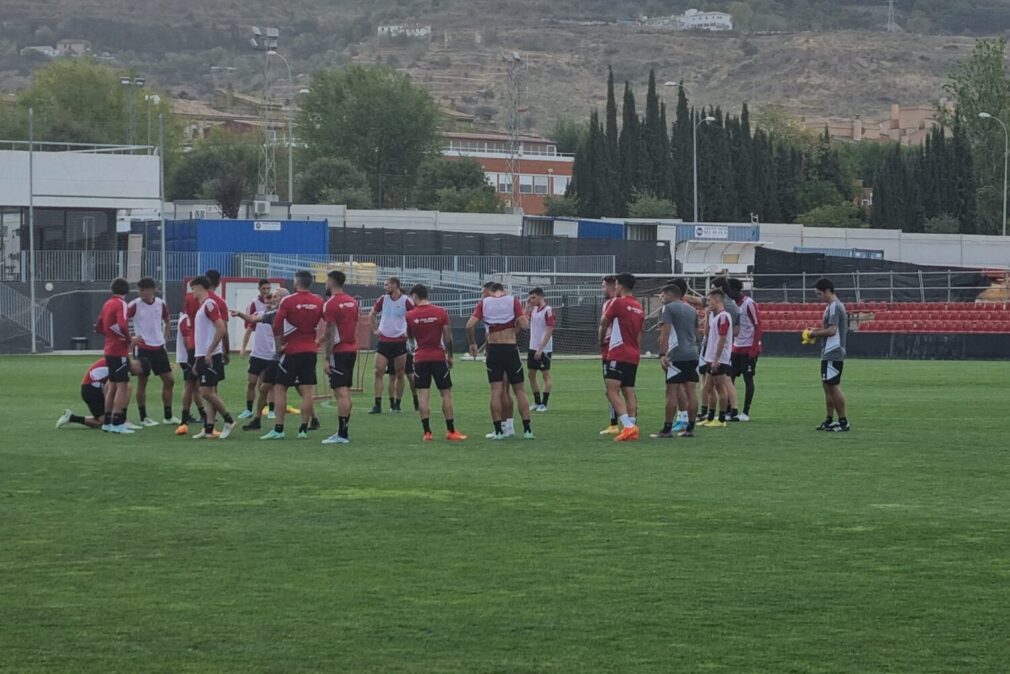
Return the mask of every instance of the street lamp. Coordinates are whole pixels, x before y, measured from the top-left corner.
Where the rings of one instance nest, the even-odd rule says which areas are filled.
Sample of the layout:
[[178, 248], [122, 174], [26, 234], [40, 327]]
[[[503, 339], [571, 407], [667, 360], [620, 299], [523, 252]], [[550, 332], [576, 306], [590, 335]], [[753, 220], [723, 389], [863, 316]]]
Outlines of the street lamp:
[[681, 82], [672, 81], [664, 82], [664, 87], [678, 87], [683, 88], [686, 93], [687, 91], [688, 97], [692, 96], [690, 89], [685, 85]]
[[717, 120], [711, 116], [707, 116], [694, 125], [693, 135], [693, 222], [697, 224], [699, 220], [698, 175], [698, 161], [697, 138], [698, 128], [703, 124], [710, 123]]
[[[293, 190], [293, 126], [294, 104], [293, 96], [288, 111], [287, 137], [288, 153], [288, 202], [294, 203]], [[293, 77], [291, 66], [287, 59], [275, 49], [271, 49], [266, 52], [267, 56], [274, 56], [280, 58], [287, 68], [289, 85], [293, 87], [295, 83]]]
[[1005, 138], [1004, 165], [1003, 213], [1002, 236], [1007, 236], [1007, 198], [1008, 168], [1008, 159], [1010, 159], [1010, 133], [1005, 123], [1000, 119], [987, 112], [981, 112], [978, 116], [983, 119], [992, 119], [999, 123], [1004, 132]]
[[127, 77], [125, 76], [120, 78], [120, 84], [129, 90], [130, 104], [130, 118], [128, 136], [128, 145], [134, 145], [135, 123], [135, 101], [136, 97], [131, 89], [138, 88], [143, 88], [146, 82], [143, 77]]

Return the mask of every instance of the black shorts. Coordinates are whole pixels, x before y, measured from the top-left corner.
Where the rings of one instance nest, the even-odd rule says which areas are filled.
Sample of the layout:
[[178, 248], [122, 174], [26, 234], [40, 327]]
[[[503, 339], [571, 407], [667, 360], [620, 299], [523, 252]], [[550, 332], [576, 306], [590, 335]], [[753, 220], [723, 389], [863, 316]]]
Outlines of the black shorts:
[[405, 341], [400, 342], [384, 341], [379, 341], [376, 353], [385, 357], [387, 360], [392, 361], [399, 357], [407, 354], [407, 346]]
[[331, 389], [346, 388], [351, 388], [353, 383], [357, 352], [331, 353], [329, 357], [330, 372], [329, 379], [329, 385]]
[[732, 364], [729, 364], [718, 362], [708, 365], [708, 374], [712, 376], [731, 376], [732, 372]]
[[275, 361], [269, 359], [265, 359], [253, 356], [251, 356], [249, 360], [248, 371], [247, 369], [248, 374], [253, 376], [258, 377]]
[[844, 365], [844, 361], [835, 361], [821, 360], [821, 376], [823, 384], [834, 385], [840, 385]]
[[181, 369], [185, 380], [196, 381], [197, 377], [195, 370], [195, 357], [193, 349], [187, 349], [187, 360], [183, 363], [179, 363]]
[[159, 376], [171, 372], [171, 365], [166, 348], [162, 347], [158, 349], [136, 349], [136, 355], [141, 365], [144, 377], [153, 374]]
[[741, 376], [754, 376], [756, 372], [756, 368], [758, 357], [751, 358], [748, 354], [734, 352], [731, 357], [732, 363], [732, 376], [734, 379]]
[[438, 390], [444, 390], [452, 388], [451, 372], [446, 361], [432, 361], [415, 363], [414, 376], [415, 387], [419, 390], [425, 390], [430, 389], [433, 381]]
[[486, 344], [486, 366], [489, 383], [501, 382], [506, 380], [511, 384], [522, 384], [525, 380], [524, 372], [518, 348], [515, 344]]
[[273, 385], [277, 383], [278, 379], [278, 361], [274, 360], [269, 361], [262, 374], [262, 383], [268, 385]]
[[698, 365], [698, 372], [700, 376], [706, 376], [710, 374], [710, 367], [708, 363], [704, 361], [700, 361]]
[[108, 381], [111, 383], [127, 383], [130, 379], [130, 367], [128, 357], [124, 356], [105, 356], [105, 360], [109, 371], [109, 377]]
[[204, 357], [197, 357], [195, 362], [194, 373], [201, 388], [211, 388], [216, 387], [221, 380], [221, 374], [223, 370], [223, 354], [216, 354], [212, 356], [212, 361], [209, 365]]
[[527, 361], [527, 366], [529, 370], [549, 371], [551, 368], [551, 364], [552, 352], [543, 352], [539, 360], [535, 358], [535, 350], [529, 350]]
[[615, 361], [608, 361], [605, 366], [606, 368], [605, 379], [619, 381], [622, 388], [633, 388], [636, 384], [638, 364]]
[[105, 413], [105, 398], [103, 388], [85, 384], [81, 386], [81, 398], [88, 408], [91, 416], [96, 419], [102, 418]]
[[282, 356], [277, 365], [277, 378], [276, 383], [287, 387], [302, 385], [309, 385], [313, 386], [317, 384], [316, 366], [317, 362], [317, 353], [301, 353]]
[[[407, 352], [404, 370], [405, 374], [414, 374], [414, 358], [412, 353]], [[387, 361], [386, 375], [395, 375], [395, 359], [389, 358]]]
[[698, 368], [695, 360], [687, 361], [670, 362], [666, 375], [666, 383], [671, 384], [698, 383], [699, 379]]

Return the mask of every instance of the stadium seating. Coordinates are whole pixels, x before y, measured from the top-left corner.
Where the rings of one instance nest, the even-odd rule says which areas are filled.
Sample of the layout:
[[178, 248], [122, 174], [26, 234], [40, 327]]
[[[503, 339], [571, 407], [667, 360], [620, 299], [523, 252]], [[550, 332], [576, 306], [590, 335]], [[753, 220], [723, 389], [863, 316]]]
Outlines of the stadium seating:
[[[851, 329], [862, 332], [887, 333], [939, 333], [943, 334], [968, 333], [1010, 334], [1010, 305], [1001, 303], [895, 302], [863, 301], [846, 304]], [[762, 303], [760, 307], [765, 324], [764, 332], [800, 332], [806, 327], [819, 325], [825, 305], [815, 304], [781, 303]]]

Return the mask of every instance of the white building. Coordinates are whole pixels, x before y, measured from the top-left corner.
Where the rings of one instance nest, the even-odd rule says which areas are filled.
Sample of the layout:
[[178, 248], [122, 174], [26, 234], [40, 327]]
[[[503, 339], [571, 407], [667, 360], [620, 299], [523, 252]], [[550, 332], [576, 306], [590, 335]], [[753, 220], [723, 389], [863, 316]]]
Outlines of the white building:
[[684, 30], [727, 31], [731, 31], [733, 28], [732, 15], [722, 12], [707, 12], [694, 9], [689, 9], [682, 15], [674, 17], [677, 25], [679, 29]]
[[418, 24], [406, 25], [383, 24], [378, 27], [377, 31], [378, 37], [384, 37], [395, 38], [400, 36], [404, 36], [414, 38], [426, 38], [431, 36], [432, 30], [430, 25], [422, 25]]
[[37, 53], [51, 59], [58, 57], [60, 53], [56, 48], [49, 46], [29, 46], [22, 49], [20, 53], [22, 56], [26, 56], [32, 53]]

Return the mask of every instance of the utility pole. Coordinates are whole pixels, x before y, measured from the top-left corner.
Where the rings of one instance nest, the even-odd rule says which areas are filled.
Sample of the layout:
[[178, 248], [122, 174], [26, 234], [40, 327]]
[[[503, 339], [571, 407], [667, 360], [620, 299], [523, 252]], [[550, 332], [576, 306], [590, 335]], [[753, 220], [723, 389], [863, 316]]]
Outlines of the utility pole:
[[511, 185], [509, 203], [513, 209], [521, 207], [520, 173], [520, 162], [521, 146], [519, 137], [520, 133], [520, 106], [522, 85], [525, 78], [526, 64], [518, 53], [514, 51], [508, 54], [503, 53], [502, 58], [506, 65], [507, 83], [508, 124], [507, 129], [508, 133], [509, 155], [507, 166], [507, 171], [510, 176]]
[[276, 141], [275, 132], [272, 126], [271, 103], [272, 99], [270, 75], [270, 52], [277, 49], [279, 34], [279, 29], [272, 27], [263, 28], [253, 27], [252, 32], [253, 36], [250, 41], [254, 49], [264, 52], [263, 112], [263, 135], [259, 168], [259, 174], [258, 197], [266, 201], [273, 202], [277, 200], [276, 187], [276, 164], [275, 147]]

